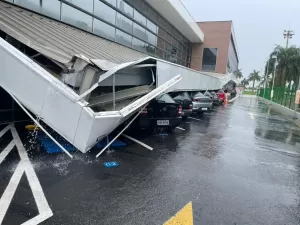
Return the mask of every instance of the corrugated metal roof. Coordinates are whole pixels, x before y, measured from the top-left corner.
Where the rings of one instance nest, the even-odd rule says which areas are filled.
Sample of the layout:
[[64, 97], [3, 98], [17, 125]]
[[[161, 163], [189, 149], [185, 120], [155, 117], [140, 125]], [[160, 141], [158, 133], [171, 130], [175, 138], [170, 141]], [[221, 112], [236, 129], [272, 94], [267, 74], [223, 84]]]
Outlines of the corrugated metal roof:
[[135, 60], [146, 57], [147, 55], [126, 47], [73, 27], [26, 10], [0, 1], [0, 29], [13, 37], [19, 41], [41, 53], [62, 63], [68, 63], [74, 55], [81, 54], [91, 59], [101, 59], [116, 63], [122, 63]]

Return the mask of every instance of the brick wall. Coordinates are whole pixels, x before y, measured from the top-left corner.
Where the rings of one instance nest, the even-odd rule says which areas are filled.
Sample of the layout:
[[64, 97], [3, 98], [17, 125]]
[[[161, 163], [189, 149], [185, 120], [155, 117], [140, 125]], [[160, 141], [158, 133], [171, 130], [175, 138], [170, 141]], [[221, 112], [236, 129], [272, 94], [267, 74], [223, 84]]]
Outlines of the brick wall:
[[227, 64], [229, 51], [229, 47], [231, 35], [231, 31], [232, 21], [221, 21], [219, 22], [199, 22], [198, 24], [203, 32], [204, 34], [204, 42], [201, 44], [193, 44], [192, 49], [191, 68], [197, 70], [201, 70], [202, 62], [203, 48], [218, 48], [218, 52], [216, 66], [216, 73], [227, 73]]

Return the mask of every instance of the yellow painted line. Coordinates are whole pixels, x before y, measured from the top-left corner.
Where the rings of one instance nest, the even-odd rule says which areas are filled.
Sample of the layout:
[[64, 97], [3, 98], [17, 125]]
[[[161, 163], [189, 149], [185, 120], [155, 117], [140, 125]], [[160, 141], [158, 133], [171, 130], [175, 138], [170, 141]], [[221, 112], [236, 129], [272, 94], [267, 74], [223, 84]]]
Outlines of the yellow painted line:
[[193, 225], [193, 215], [192, 202], [190, 202], [185, 206], [178, 212], [177, 212], [175, 216], [171, 217], [168, 221], [163, 224], [166, 225]]

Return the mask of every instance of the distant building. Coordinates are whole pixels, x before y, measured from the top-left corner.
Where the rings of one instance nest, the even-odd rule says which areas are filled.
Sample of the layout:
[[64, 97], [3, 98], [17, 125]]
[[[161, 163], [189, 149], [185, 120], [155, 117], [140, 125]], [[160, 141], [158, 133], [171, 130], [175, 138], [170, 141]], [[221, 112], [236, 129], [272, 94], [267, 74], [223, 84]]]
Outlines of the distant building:
[[198, 22], [198, 24], [204, 34], [204, 43], [198, 44], [196, 43], [192, 44], [192, 51], [191, 68], [197, 70], [218, 73], [224, 74], [228, 73], [232, 73], [238, 69], [239, 60], [233, 25], [232, 21], [209, 21], [207, 22]]

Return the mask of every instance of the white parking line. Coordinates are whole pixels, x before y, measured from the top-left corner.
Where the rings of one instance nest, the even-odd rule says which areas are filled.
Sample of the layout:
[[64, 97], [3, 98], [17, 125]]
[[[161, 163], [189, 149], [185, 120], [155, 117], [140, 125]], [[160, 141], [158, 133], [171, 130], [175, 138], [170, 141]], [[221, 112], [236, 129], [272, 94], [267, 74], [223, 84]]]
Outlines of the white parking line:
[[153, 148], [138, 140], [128, 135], [124, 134], [122, 134], [123, 136], [137, 143], [150, 150], [151, 152], [153, 149]]
[[25, 149], [17, 132], [13, 124], [11, 124], [7, 130], [7, 126], [4, 133], [3, 130], [0, 132], [1, 136], [10, 129], [13, 137], [13, 141], [1, 152], [0, 156], [1, 164], [5, 158], [15, 145], [16, 146], [21, 159], [9, 182], [9, 183], [0, 199], [0, 224], [2, 224], [4, 218], [10, 205], [21, 179], [24, 172], [26, 174], [29, 185], [32, 191], [33, 196], [39, 212], [40, 214], [23, 223], [23, 225], [36, 225], [53, 216], [52, 210], [49, 206], [37, 176], [30, 161]]
[[178, 129], [185, 131], [185, 129], [180, 127], [175, 127]]
[[189, 118], [194, 120], [201, 121], [201, 120], [196, 118], [190, 117]]

